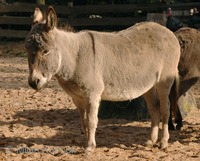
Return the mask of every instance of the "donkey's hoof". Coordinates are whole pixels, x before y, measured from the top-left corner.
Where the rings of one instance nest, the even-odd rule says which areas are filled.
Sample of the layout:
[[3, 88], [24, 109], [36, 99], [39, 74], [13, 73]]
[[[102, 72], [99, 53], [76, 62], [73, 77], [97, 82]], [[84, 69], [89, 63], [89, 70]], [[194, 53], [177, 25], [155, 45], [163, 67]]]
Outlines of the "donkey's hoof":
[[149, 139], [146, 143], [146, 147], [148, 147], [152, 148], [153, 146], [153, 142], [150, 140]]
[[171, 130], [175, 130], [175, 126], [173, 124], [169, 124], [168, 129]]
[[181, 124], [177, 124], [176, 129], [177, 130], [182, 130], [180, 129], [184, 126]]
[[160, 145], [160, 149], [166, 149], [168, 146], [168, 142], [164, 141], [161, 141]]
[[85, 149], [85, 153], [91, 153], [95, 150], [95, 146], [89, 146]]

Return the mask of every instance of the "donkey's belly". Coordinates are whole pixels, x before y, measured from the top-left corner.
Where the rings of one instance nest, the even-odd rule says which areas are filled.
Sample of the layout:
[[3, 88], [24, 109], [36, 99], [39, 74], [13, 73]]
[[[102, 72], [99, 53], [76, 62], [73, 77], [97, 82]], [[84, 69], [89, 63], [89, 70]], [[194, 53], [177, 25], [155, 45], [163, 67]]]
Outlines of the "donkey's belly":
[[131, 100], [136, 98], [142, 95], [147, 92], [150, 88], [152, 88], [154, 84], [149, 84], [148, 86], [139, 88], [122, 89], [118, 88], [112, 89], [114, 88], [106, 88], [102, 94], [101, 98], [102, 100], [115, 101], [120, 101]]

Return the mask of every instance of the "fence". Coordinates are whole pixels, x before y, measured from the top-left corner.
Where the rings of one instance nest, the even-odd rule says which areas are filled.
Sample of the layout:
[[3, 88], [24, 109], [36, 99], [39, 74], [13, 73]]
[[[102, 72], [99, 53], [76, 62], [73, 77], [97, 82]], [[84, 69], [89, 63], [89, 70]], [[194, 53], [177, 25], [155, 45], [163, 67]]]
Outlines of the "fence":
[[[116, 28], [115, 29], [125, 28], [139, 22], [147, 20], [147, 15], [150, 13], [164, 13], [169, 6], [174, 10], [175, 16], [183, 21], [183, 23], [187, 23], [189, 16], [189, 10], [194, 7], [200, 8], [200, 3], [182, 3], [180, 4], [174, 4], [170, 5], [160, 4], [147, 4], [143, 5], [139, 4], [117, 5], [95, 5], [73, 6], [54, 6], [59, 18], [59, 25], [68, 24], [72, 26], [76, 29], [103, 29], [103, 30]], [[0, 5], [0, 37], [8, 37], [23, 38], [27, 35], [30, 30], [32, 22], [32, 17], [35, 7], [38, 7], [44, 10], [48, 7], [44, 5], [29, 4], [15, 3], [13, 4]]]

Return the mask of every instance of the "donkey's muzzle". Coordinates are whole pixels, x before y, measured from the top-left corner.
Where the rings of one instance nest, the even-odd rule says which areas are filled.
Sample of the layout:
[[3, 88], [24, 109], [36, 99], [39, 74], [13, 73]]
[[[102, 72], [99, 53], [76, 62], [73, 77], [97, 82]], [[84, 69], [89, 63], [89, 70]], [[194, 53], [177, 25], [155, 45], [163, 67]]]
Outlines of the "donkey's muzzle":
[[47, 83], [48, 79], [48, 78], [43, 76], [42, 74], [35, 72], [33, 74], [29, 75], [28, 82], [28, 83], [33, 89], [37, 90], [41, 90], [46, 83]]
[[40, 81], [39, 79], [28, 79], [28, 83], [33, 89], [38, 90], [39, 90], [38, 87], [38, 85]]

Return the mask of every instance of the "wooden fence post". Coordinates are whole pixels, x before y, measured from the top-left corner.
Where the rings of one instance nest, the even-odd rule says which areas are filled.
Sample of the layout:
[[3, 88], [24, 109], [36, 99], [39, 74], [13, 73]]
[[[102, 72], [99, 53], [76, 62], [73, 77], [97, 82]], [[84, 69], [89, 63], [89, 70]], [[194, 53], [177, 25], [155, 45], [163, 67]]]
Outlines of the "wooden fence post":
[[[73, 15], [71, 12], [70, 15], [68, 17], [68, 21], [69, 25], [71, 21], [72, 23]], [[68, 2], [68, 6], [71, 8], [74, 6], [73, 1], [69, 1], [71, 2]]]
[[165, 12], [161, 13], [148, 13], [147, 16], [147, 21], [157, 22], [158, 23], [164, 26], [166, 26], [167, 17]]

